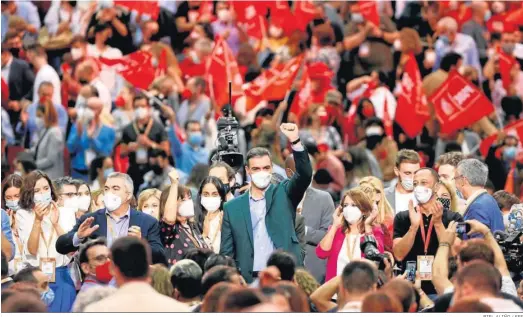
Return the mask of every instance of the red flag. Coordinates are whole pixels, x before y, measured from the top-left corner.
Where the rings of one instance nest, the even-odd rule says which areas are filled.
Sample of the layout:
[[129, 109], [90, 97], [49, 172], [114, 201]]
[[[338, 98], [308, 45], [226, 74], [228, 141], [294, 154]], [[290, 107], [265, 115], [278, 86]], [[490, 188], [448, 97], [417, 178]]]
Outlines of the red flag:
[[408, 60], [405, 65], [405, 70], [402, 77], [401, 86], [402, 90], [398, 98], [395, 120], [403, 129], [405, 133], [412, 139], [422, 131], [423, 127], [430, 116], [426, 98], [422, 91], [422, 84], [420, 72], [414, 55], [411, 53]]
[[472, 9], [468, 6], [463, 3], [460, 3], [457, 9], [449, 11], [446, 15], [447, 16], [452, 17], [457, 23], [460, 30], [463, 25], [463, 24], [470, 20], [472, 17]]
[[379, 27], [380, 23], [380, 19], [377, 6], [376, 1], [370, 0], [359, 0], [358, 3], [358, 12], [362, 15], [364, 19]]
[[267, 8], [273, 4], [265, 2], [249, 2], [239, 1], [237, 2], [230, 2], [234, 7], [237, 16], [237, 20], [239, 24], [244, 30], [248, 36], [260, 40], [266, 36], [267, 31], [267, 22], [265, 16], [267, 12]]
[[[295, 114], [298, 118], [302, 115], [304, 111], [308, 109], [311, 104], [316, 103], [323, 103], [327, 91], [333, 88], [331, 85], [331, 81], [333, 74], [329, 67], [324, 62], [315, 62], [305, 66], [304, 71], [304, 75], [301, 81], [301, 86], [299, 91], [290, 108], [290, 112]], [[317, 92], [312, 91], [312, 85], [311, 80], [319, 80], [319, 89]]]
[[[503, 130], [507, 135], [513, 135], [518, 137], [520, 141], [523, 141], [523, 119], [519, 120], [507, 125]], [[498, 136], [498, 133], [490, 136], [482, 140], [480, 147], [480, 152], [483, 157], [486, 157], [491, 146], [494, 143]]]
[[229, 103], [229, 82], [232, 82], [232, 95], [233, 99], [242, 95], [242, 90], [243, 80], [238, 67], [234, 54], [224, 40], [220, 40], [215, 46], [206, 66], [206, 76], [209, 86], [210, 96], [216, 103], [218, 109], [215, 109], [218, 114], [221, 110], [222, 106]]
[[317, 9], [312, 0], [299, 0], [295, 2], [294, 8], [295, 24], [296, 28], [302, 31], [306, 30], [308, 24], [313, 20], [317, 13]]
[[136, 51], [136, 52], [126, 55], [121, 58], [115, 59], [99, 58], [100, 62], [115, 69], [124, 79], [136, 87], [142, 89], [146, 90], [153, 81], [155, 77], [155, 69], [153, 65], [153, 57], [150, 52], [140, 51]]
[[1, 97], [2, 103], [7, 103], [9, 99], [9, 88], [7, 83], [3, 77], [1, 79]]
[[119, 0], [115, 0], [113, 5], [119, 5], [127, 8], [127, 9], [136, 11], [137, 13], [151, 16], [153, 20], [156, 20], [158, 17], [160, 9], [158, 1], [135, 1]]
[[167, 74], [168, 63], [167, 62], [167, 52], [165, 48], [161, 50], [161, 52], [159, 57], [156, 71], [155, 76], [158, 77], [162, 76]]
[[499, 47], [498, 46], [499, 68], [503, 86], [508, 92], [508, 90], [512, 82], [511, 73], [512, 68], [516, 65], [517, 61], [514, 57], [507, 54]]
[[390, 114], [388, 110], [388, 102], [386, 97], [384, 100], [383, 108], [384, 107], [383, 121], [386, 135], [390, 137], [393, 137], [393, 125], [392, 120]]
[[494, 111], [494, 107], [490, 101], [471, 83], [461, 76], [457, 70], [452, 70], [449, 75], [446, 81], [430, 96], [430, 100], [434, 105], [437, 118], [440, 123], [442, 133], [449, 133], [471, 125], [483, 117], [490, 114]]
[[257, 104], [263, 100], [280, 100], [284, 99], [287, 92], [291, 87], [298, 72], [303, 59], [303, 55], [300, 55], [283, 64], [284, 63], [277, 64], [265, 71], [253, 81], [249, 83], [244, 91], [247, 98], [246, 110], [248, 111], [254, 108]]

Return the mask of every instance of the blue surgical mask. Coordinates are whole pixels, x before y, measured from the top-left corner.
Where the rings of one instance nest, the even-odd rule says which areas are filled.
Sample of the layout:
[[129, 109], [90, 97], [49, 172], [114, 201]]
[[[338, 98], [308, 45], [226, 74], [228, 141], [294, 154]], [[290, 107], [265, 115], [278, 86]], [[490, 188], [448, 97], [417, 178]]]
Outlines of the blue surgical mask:
[[491, 19], [492, 14], [490, 10], [487, 10], [484, 15], [484, 21], [486, 22]]
[[450, 43], [450, 41], [448, 37], [446, 36], [441, 36], [440, 38], [445, 45], [449, 45]]
[[203, 138], [201, 132], [193, 132], [189, 133], [188, 141], [191, 146], [200, 146], [202, 143]]
[[503, 158], [506, 160], [512, 161], [515, 157], [516, 156], [517, 148], [514, 146], [508, 146], [503, 149]]
[[5, 203], [6, 207], [13, 211], [17, 211], [19, 208], [19, 200], [6, 200]]
[[44, 128], [45, 124], [44, 120], [42, 119], [44, 118], [38, 117], [36, 118], [35, 119], [35, 124], [37, 128], [37, 130], [40, 130]]
[[110, 174], [114, 172], [114, 168], [106, 168], [108, 169], [104, 169], [104, 178], [107, 179]]
[[41, 293], [41, 299], [45, 304], [48, 308], [52, 304], [55, 298], [55, 294], [53, 290], [50, 288], [47, 289], [47, 290]]

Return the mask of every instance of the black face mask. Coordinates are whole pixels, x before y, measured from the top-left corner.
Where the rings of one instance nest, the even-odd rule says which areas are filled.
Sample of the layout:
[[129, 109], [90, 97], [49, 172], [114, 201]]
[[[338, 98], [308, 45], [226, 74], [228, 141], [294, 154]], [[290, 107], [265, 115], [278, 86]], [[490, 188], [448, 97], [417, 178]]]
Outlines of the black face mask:
[[448, 198], [437, 198], [437, 200], [441, 202], [444, 208], [445, 209], [446, 209], [450, 210], [451, 204], [451, 200]]
[[88, 81], [84, 79], [80, 79], [79, 82], [81, 85], [86, 85], [90, 83]]
[[228, 184], [223, 184], [223, 188], [224, 188], [226, 194], [228, 194], [230, 190], [230, 185]]
[[17, 48], [13, 47], [14, 48], [10, 48], [9, 51], [15, 58], [18, 58], [19, 57], [20, 49], [21, 48]]
[[366, 145], [367, 149], [372, 150], [381, 142], [384, 136], [382, 135], [373, 135], [371, 136], [367, 136], [366, 139]]
[[163, 168], [160, 166], [156, 164], [153, 164], [151, 167], [152, 171], [157, 175], [161, 175], [163, 172]]

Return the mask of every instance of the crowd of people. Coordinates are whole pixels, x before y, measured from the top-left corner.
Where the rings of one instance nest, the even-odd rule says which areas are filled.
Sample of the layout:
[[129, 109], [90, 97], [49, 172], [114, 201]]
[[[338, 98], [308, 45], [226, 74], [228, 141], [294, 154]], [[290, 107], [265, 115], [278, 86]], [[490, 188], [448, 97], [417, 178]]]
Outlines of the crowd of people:
[[[523, 156], [521, 118], [523, 110], [523, 5], [516, 1], [270, 1], [254, 3], [227, 0], [91, 1], [1, 1], [2, 155], [1, 238], [2, 312], [523, 312], [523, 261], [502, 242], [509, 235], [513, 247], [522, 246], [523, 218]], [[453, 106], [432, 98], [455, 76], [467, 86], [454, 97], [445, 87]], [[230, 113], [238, 129], [219, 121], [225, 113]], [[479, 96], [471, 107], [460, 107], [472, 92]], [[217, 78], [213, 63], [224, 66], [225, 78]], [[469, 119], [490, 106], [492, 111], [470, 123]], [[242, 161], [225, 159], [224, 151], [242, 156]], [[452, 111], [462, 111], [449, 129]]]

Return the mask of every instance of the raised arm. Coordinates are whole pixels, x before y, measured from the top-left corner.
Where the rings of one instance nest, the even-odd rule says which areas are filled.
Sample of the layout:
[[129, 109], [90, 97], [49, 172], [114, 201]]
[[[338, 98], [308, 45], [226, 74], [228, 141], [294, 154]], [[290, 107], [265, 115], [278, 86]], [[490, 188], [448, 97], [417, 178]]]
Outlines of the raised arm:
[[451, 287], [452, 284], [448, 278], [448, 261], [450, 254], [450, 249], [454, 243], [457, 235], [456, 232], [456, 228], [457, 222], [451, 221], [448, 227], [444, 232], [442, 236], [438, 235], [439, 245], [434, 261], [433, 267], [432, 282], [436, 290], [438, 295], [442, 295], [445, 289]]
[[33, 209], [35, 216], [32, 228], [28, 238], [27, 249], [30, 254], [37, 257], [38, 252], [40, 236], [41, 236], [41, 224], [43, 219], [50, 211], [50, 207], [45, 207], [41, 204], [37, 204]]
[[405, 233], [401, 232], [402, 236], [400, 237], [399, 231], [399, 227], [397, 223], [398, 215], [396, 217], [394, 221], [394, 225], [395, 231], [394, 236], [396, 237], [393, 242], [393, 252], [397, 260], [401, 261], [405, 258], [412, 248], [415, 240], [418, 229], [419, 229], [421, 216], [414, 208], [412, 200], [409, 203], [409, 212], [410, 226]]
[[177, 208], [178, 192], [179, 176], [177, 171], [178, 170], [174, 169], [169, 173], [169, 177], [171, 181], [171, 184], [168, 197], [166, 202], [164, 214], [164, 221], [170, 224], [175, 223], [177, 216]]
[[333, 212], [333, 225], [329, 229], [327, 233], [319, 243], [316, 249], [316, 254], [320, 259], [324, 259], [330, 256], [331, 252], [332, 244], [336, 233], [342, 225], [343, 221], [343, 215], [341, 205]]
[[332, 302], [332, 297], [337, 293], [339, 285], [341, 282], [341, 276], [336, 276], [324, 284], [311, 294], [310, 298], [320, 312], [325, 312], [329, 311], [337, 306], [336, 303]]

